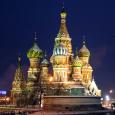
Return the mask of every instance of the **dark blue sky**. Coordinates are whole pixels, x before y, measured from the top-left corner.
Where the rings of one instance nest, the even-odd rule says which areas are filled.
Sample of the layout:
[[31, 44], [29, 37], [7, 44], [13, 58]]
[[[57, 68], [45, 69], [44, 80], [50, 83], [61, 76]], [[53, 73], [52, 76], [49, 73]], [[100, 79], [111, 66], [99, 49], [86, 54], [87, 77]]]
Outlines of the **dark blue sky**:
[[[22, 52], [23, 58], [23, 67], [26, 71], [29, 64], [29, 62], [26, 56], [27, 50], [32, 46], [34, 39], [34, 32], [38, 32], [38, 42], [39, 46], [42, 50], [46, 50], [49, 58], [51, 56], [55, 38], [58, 32], [60, 23], [60, 18], [59, 14], [61, 10], [63, 0], [0, 0], [0, 89], [10, 89], [14, 73], [16, 67], [18, 54]], [[96, 82], [101, 89], [106, 92], [110, 89], [115, 89], [115, 32], [115, 0], [65, 0], [65, 7], [68, 13], [67, 20], [67, 24], [70, 35], [72, 39], [73, 51], [75, 52], [76, 47], [81, 48], [82, 44], [82, 35], [86, 35], [87, 45], [91, 52], [91, 60], [90, 60], [94, 70], [94, 75]], [[115, 95], [115, 90], [114, 93]]]

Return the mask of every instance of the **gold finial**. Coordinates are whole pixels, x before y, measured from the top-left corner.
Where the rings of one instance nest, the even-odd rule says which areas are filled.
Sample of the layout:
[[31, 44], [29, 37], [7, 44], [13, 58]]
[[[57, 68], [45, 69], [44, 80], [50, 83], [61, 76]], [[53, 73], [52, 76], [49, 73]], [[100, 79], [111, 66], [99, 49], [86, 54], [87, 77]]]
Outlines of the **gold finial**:
[[62, 4], [62, 5], [61, 18], [66, 18], [66, 14], [67, 16], [65, 9], [64, 0]]
[[83, 45], [85, 45], [86, 41], [86, 36], [85, 35], [81, 38], [83, 38]]
[[62, 7], [62, 12], [65, 12], [65, 7], [64, 2], [63, 0]]

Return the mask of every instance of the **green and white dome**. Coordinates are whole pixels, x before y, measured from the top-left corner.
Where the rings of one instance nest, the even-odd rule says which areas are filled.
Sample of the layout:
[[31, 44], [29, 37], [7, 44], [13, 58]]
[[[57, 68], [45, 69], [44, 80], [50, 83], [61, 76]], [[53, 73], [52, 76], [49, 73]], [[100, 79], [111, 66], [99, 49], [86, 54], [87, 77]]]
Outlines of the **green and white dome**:
[[43, 53], [41, 49], [38, 47], [37, 43], [34, 43], [33, 47], [31, 48], [30, 49], [27, 53], [27, 57], [30, 58], [42, 58], [43, 57]]
[[73, 61], [73, 65], [72, 63], [73, 67], [82, 67], [83, 63], [82, 62], [77, 55], [76, 57]]

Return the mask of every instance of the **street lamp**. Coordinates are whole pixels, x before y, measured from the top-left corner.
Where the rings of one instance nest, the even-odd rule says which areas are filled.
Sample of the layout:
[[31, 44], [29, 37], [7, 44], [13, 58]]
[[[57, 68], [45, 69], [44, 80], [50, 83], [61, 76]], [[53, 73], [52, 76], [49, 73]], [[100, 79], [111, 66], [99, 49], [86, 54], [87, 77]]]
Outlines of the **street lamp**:
[[110, 98], [109, 94], [108, 96], [107, 94], [105, 97], [106, 106], [109, 106]]
[[110, 101], [110, 96], [108, 95], [106, 95], [105, 98], [106, 101]]

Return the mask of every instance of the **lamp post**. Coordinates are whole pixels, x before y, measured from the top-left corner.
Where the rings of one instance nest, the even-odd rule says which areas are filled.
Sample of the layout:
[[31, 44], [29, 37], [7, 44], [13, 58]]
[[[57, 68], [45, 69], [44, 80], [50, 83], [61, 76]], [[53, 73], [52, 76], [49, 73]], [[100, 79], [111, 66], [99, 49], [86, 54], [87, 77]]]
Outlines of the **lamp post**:
[[114, 94], [114, 90], [110, 89], [109, 92], [109, 93], [111, 97], [110, 105], [113, 110], [113, 102], [112, 97]]
[[108, 95], [105, 96], [106, 105], [108, 108], [110, 101], [110, 96]]

